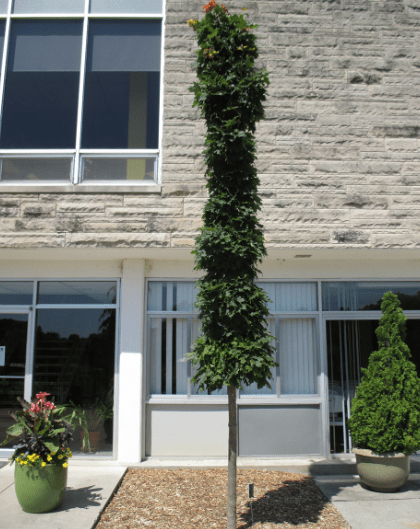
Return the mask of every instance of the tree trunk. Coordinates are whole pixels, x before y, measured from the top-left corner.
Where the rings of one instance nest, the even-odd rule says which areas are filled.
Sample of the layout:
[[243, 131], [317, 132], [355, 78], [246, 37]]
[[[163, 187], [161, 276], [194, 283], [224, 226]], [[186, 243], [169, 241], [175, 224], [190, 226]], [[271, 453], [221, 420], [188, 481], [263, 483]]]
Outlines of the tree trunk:
[[236, 404], [236, 388], [229, 385], [228, 390], [229, 429], [229, 444], [228, 467], [228, 484], [227, 507], [227, 529], [236, 529], [236, 483], [237, 461], [237, 427]]

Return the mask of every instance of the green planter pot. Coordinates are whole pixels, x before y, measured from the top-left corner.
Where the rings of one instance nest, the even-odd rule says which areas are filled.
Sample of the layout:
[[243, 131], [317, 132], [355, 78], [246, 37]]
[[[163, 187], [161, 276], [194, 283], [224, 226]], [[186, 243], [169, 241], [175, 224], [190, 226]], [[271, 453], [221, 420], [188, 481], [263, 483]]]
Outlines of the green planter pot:
[[356, 456], [356, 464], [358, 473], [361, 480], [367, 487], [375, 491], [382, 492], [395, 492], [405, 484], [408, 479], [410, 471], [410, 455], [402, 453], [392, 453], [376, 454], [370, 450], [353, 448], [353, 452]]
[[18, 501], [25, 512], [32, 513], [42, 513], [51, 511], [59, 506], [63, 498], [67, 482], [67, 469], [61, 466], [51, 465], [44, 467], [38, 467], [15, 464], [15, 489]]

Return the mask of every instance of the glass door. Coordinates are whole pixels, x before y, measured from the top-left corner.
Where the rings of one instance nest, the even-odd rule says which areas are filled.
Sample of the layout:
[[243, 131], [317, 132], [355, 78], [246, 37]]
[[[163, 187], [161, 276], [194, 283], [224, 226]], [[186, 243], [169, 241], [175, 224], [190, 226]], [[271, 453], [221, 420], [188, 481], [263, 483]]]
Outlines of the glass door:
[[[361, 368], [367, 368], [370, 354], [379, 348], [375, 331], [378, 325], [378, 320], [370, 319], [354, 319], [340, 320], [326, 320], [326, 338], [328, 362], [329, 427], [330, 443], [330, 453], [351, 453], [352, 441], [348, 429], [347, 422], [351, 412], [351, 401], [355, 395], [356, 389], [360, 382]], [[411, 315], [407, 320], [405, 340], [411, 352], [411, 361], [415, 364], [419, 377], [420, 375], [420, 320]]]
[[[28, 341], [28, 326], [30, 317], [29, 312], [0, 312], [0, 443], [6, 438], [6, 429], [14, 423], [8, 412], [16, 410], [20, 408], [17, 399], [18, 396], [22, 397], [30, 395], [30, 391], [31, 377], [30, 373], [31, 369], [28, 363], [29, 352]], [[1, 448], [11, 448], [14, 442], [12, 441], [6, 445], [2, 445]]]
[[360, 382], [361, 368], [367, 367], [370, 354], [378, 347], [375, 332], [378, 322], [374, 320], [332, 320], [326, 322], [328, 366], [329, 421], [330, 439], [330, 453], [349, 453], [352, 448], [351, 438], [348, 430], [347, 421], [350, 416], [351, 401], [355, 395], [356, 389]]

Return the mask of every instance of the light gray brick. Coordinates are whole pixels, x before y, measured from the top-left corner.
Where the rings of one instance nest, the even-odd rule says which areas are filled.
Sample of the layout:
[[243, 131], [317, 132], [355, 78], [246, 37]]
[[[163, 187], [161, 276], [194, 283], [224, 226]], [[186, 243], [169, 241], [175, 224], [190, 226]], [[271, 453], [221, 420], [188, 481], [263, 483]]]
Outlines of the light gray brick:
[[168, 247], [170, 243], [170, 236], [166, 234], [151, 233], [71, 233], [66, 235], [66, 246], [72, 248], [141, 248]]

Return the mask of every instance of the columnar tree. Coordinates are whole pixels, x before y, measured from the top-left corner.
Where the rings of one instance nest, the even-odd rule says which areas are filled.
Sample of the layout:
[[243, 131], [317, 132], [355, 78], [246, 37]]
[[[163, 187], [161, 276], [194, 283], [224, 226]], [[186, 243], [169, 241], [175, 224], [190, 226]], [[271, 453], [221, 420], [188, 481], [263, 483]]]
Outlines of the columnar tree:
[[191, 89], [195, 93], [194, 105], [199, 107], [207, 128], [204, 153], [209, 197], [204, 209], [203, 219], [204, 225], [196, 241], [195, 257], [196, 269], [205, 271], [205, 275], [197, 282], [198, 291], [197, 304], [202, 324], [202, 335], [195, 343], [190, 357], [195, 369], [193, 380], [200, 388], [211, 392], [227, 385], [229, 408], [228, 529], [236, 529], [236, 461], [237, 439], [236, 416], [236, 391], [243, 384], [257, 383], [259, 388], [269, 384], [271, 369], [275, 366], [274, 349], [270, 343], [273, 338], [266, 329], [265, 318], [269, 315], [267, 294], [254, 283], [258, 273], [257, 265], [266, 254], [262, 229], [257, 217], [261, 204], [257, 191], [259, 182], [255, 166], [256, 150], [254, 136], [256, 123], [264, 117], [263, 103], [269, 82], [266, 71], [255, 69], [255, 60], [258, 56], [256, 37], [251, 31], [257, 26], [249, 24], [243, 14], [230, 14], [226, 7], [213, 1], [204, 6], [205, 16], [199, 21], [190, 19], [189, 24], [196, 32], [198, 43], [196, 70], [198, 79]]
[[352, 401], [351, 416], [348, 422], [353, 441], [358, 448], [369, 449], [377, 453], [396, 452], [412, 453], [420, 449], [420, 381], [417, 375], [415, 366], [410, 360], [411, 355], [408, 347], [404, 341], [406, 330], [406, 319], [397, 296], [390, 291], [383, 296], [381, 308], [383, 313], [376, 331], [379, 345], [379, 350], [370, 354], [368, 368], [363, 370], [361, 382]]

